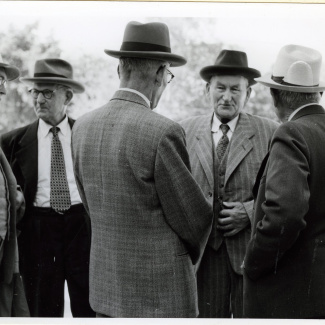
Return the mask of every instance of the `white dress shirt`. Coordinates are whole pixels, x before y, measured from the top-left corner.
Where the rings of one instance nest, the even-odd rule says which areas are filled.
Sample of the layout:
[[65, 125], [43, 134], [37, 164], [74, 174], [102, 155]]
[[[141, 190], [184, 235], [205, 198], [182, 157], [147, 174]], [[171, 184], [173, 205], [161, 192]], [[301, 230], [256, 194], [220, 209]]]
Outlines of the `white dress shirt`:
[[119, 90], [126, 91], [138, 94], [141, 97], [145, 100], [149, 107], [151, 107], [150, 102], [150, 101], [145, 95], [138, 91], [130, 88], [119, 88]]
[[[215, 148], [216, 150], [217, 145], [223, 134], [220, 128], [220, 126], [222, 123], [218, 118], [214, 112], [213, 116], [211, 129], [214, 143]], [[236, 116], [236, 117], [227, 123], [226, 123], [229, 127], [229, 129], [227, 133], [227, 136], [230, 142], [238, 121], [239, 115]]]
[[[50, 183], [51, 161], [51, 143], [53, 136], [52, 132], [49, 131], [53, 126], [48, 124], [41, 119], [39, 119], [39, 123], [37, 135], [38, 139], [38, 173], [37, 190], [34, 202], [34, 206], [41, 207], [50, 207]], [[75, 181], [73, 169], [71, 149], [71, 128], [68, 122], [67, 115], [64, 120], [57, 126], [60, 130], [58, 135], [62, 145], [67, 177], [71, 200], [71, 205], [73, 205], [81, 203], [81, 199]]]

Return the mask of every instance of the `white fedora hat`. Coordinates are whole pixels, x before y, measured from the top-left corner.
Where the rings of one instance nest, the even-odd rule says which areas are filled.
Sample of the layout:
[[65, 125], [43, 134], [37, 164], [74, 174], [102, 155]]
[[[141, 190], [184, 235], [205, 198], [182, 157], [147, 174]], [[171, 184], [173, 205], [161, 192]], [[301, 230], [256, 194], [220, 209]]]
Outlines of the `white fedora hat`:
[[280, 50], [275, 63], [272, 74], [268, 74], [254, 80], [271, 88], [289, 91], [309, 93], [325, 91], [325, 82], [320, 81], [320, 76], [322, 57], [320, 52], [310, 48], [298, 45], [286, 45]]
[[20, 73], [19, 69], [17, 67], [4, 63], [2, 57], [0, 53], [0, 68], [4, 69], [8, 80], [9, 81], [13, 80], [19, 77]]

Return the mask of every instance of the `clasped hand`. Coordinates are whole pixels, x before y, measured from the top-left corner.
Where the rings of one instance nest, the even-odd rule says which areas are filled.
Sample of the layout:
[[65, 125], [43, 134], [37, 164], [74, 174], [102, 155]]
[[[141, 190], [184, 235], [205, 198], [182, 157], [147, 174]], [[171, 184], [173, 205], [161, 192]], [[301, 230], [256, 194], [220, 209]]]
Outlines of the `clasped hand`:
[[224, 231], [224, 237], [232, 236], [236, 234], [243, 229], [246, 228], [250, 221], [246, 211], [242, 203], [240, 202], [223, 202], [223, 209], [219, 212], [218, 223], [217, 229]]

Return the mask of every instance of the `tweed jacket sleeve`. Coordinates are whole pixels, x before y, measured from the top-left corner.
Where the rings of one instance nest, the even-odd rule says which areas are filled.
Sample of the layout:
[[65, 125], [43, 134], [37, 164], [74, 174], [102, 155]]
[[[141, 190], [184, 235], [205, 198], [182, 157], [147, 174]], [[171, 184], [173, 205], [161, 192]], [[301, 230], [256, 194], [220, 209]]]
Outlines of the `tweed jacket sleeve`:
[[253, 279], [257, 279], [263, 274], [272, 271], [276, 272], [277, 264], [286, 251], [292, 247], [301, 231], [305, 228], [306, 223], [304, 218], [309, 208], [309, 199], [310, 195], [308, 182], [309, 172], [308, 162], [310, 154], [305, 140], [294, 123], [288, 123], [284, 124], [275, 132], [266, 169], [260, 181], [259, 190], [256, 202], [255, 223], [253, 226], [254, 232], [248, 246], [244, 264], [245, 270], [248, 276]]
[[184, 242], [188, 249], [194, 265], [198, 261], [204, 249], [211, 229], [212, 219], [212, 208], [206, 200], [199, 186], [191, 175], [189, 158], [186, 148], [184, 130], [177, 124], [173, 124], [165, 133], [160, 140], [157, 152], [155, 167], [155, 179], [157, 191], [164, 213], [167, 222], [170, 226]]

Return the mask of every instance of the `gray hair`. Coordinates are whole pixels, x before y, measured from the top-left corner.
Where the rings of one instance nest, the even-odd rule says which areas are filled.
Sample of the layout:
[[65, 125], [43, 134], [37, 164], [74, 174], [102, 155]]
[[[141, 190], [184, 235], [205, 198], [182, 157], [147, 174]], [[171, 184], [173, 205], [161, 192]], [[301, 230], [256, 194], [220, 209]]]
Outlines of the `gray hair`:
[[157, 68], [164, 63], [163, 61], [159, 60], [150, 59], [136, 58], [120, 58], [119, 61], [119, 69], [121, 76], [127, 80], [130, 78], [131, 73], [133, 73], [139, 77], [141, 79], [145, 79], [147, 76], [148, 71], [150, 71]]
[[306, 104], [313, 103], [319, 103], [321, 96], [319, 92], [311, 93], [295, 92], [275, 89], [271, 88], [270, 90], [273, 95], [276, 99], [278, 101], [285, 107], [289, 109], [293, 110], [297, 108]]

